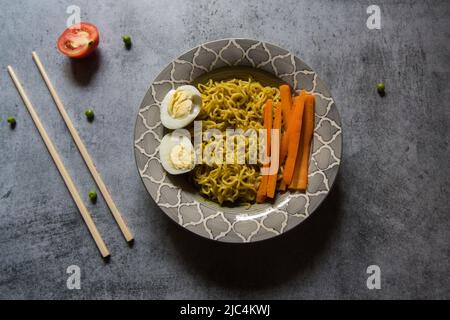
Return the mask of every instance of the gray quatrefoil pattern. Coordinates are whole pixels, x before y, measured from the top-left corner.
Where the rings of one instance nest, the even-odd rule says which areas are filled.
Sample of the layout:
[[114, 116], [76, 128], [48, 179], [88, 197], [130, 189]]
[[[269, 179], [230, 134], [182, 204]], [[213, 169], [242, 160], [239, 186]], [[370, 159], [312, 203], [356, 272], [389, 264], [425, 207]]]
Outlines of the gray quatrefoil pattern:
[[[137, 166], [146, 188], [154, 200], [167, 215], [181, 226], [201, 236], [218, 241], [240, 243], [254, 242], [277, 236], [299, 224], [313, 212], [326, 197], [336, 177], [340, 163], [342, 148], [342, 132], [339, 114], [329, 91], [313, 70], [291, 53], [277, 46], [265, 42], [246, 39], [227, 39], [206, 43], [189, 51], [173, 61], [160, 73], [150, 87], [141, 104], [135, 126], [134, 147]], [[306, 193], [288, 192], [278, 195], [274, 203], [256, 204], [247, 209], [243, 207], [223, 207], [202, 198], [185, 179], [167, 174], [160, 163], [158, 148], [162, 137], [165, 131], [160, 121], [160, 105], [163, 98], [170, 89], [193, 82], [196, 78], [218, 68], [244, 66], [264, 70], [284, 81], [297, 91], [303, 89], [316, 97], [315, 116], [315, 124], [312, 153], [309, 169], [309, 181]]]

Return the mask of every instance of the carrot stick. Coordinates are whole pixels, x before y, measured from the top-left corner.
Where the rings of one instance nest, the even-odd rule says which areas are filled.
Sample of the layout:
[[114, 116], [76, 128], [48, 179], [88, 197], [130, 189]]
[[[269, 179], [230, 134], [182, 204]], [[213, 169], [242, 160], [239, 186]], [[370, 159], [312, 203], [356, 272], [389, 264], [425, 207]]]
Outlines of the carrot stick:
[[296, 159], [295, 164], [293, 176], [291, 182], [288, 187], [289, 190], [298, 190], [297, 185], [300, 179], [300, 170], [302, 158], [303, 147], [302, 147], [304, 143], [304, 124], [305, 118], [304, 120], [305, 114], [306, 109], [303, 114], [303, 117], [302, 121], [303, 125], [302, 127], [300, 141], [300, 145], [299, 145]]
[[[267, 192], [266, 191], [267, 189], [268, 175], [263, 175], [257, 192], [256, 198], [256, 202], [258, 203], [262, 203], [265, 201]], [[263, 165], [263, 167], [268, 168], [268, 165]]]
[[305, 101], [305, 110], [303, 119], [304, 123], [304, 140], [301, 160], [300, 173], [300, 177], [296, 187], [300, 190], [306, 191], [308, 180], [308, 169], [310, 157], [310, 151], [314, 128], [314, 105], [315, 103], [314, 96], [308, 95]]
[[[270, 175], [268, 179], [267, 186], [267, 197], [274, 199], [278, 174], [279, 164], [280, 139], [279, 133], [278, 132], [277, 140], [271, 140], [271, 166], [274, 165], [277, 167], [275, 173]], [[274, 119], [273, 124], [273, 129], [281, 131], [282, 117], [282, 107], [279, 102], [276, 106]]]
[[308, 164], [310, 155], [310, 151], [311, 143], [314, 127], [314, 96], [308, 95], [305, 99], [305, 109], [303, 115], [303, 124], [301, 132], [301, 140], [298, 152], [295, 166], [294, 173], [291, 183], [288, 188], [291, 190], [299, 190], [306, 191], [308, 168]]
[[284, 181], [285, 180], [281, 180], [279, 188], [279, 191], [284, 192], [286, 191], [286, 185]]
[[[264, 127], [267, 133], [266, 138], [267, 141], [266, 146], [266, 158], [270, 156], [270, 135], [272, 124], [272, 100], [270, 99], [266, 101], [264, 109], [264, 114], [263, 121]], [[256, 199], [257, 203], [261, 203], [265, 201], [267, 192], [268, 175], [263, 175], [257, 192]], [[264, 164], [262, 168], [269, 168], [269, 164]]]
[[281, 85], [279, 89], [280, 89], [281, 103], [283, 115], [283, 126], [286, 131], [287, 129], [288, 121], [289, 117], [289, 113], [291, 112], [292, 99], [291, 92], [289, 85], [285, 84], [284, 84], [282, 85]]
[[281, 103], [282, 107], [283, 117], [283, 124], [284, 132], [282, 136], [282, 140], [280, 152], [280, 165], [283, 163], [287, 155], [288, 147], [288, 138], [287, 129], [289, 120], [289, 115], [291, 111], [292, 101], [291, 91], [288, 85], [285, 84], [280, 86]]
[[301, 95], [294, 98], [294, 107], [292, 113], [292, 117], [289, 122], [288, 127], [288, 136], [289, 134], [288, 143], [288, 153], [284, 169], [283, 176], [283, 180], [288, 186], [291, 182], [294, 171], [297, 154], [299, 145], [304, 105], [305, 93], [302, 89]]
[[288, 131], [286, 128], [284, 132], [283, 132], [281, 144], [280, 155], [280, 164], [283, 164], [288, 152], [288, 142], [289, 144], [288, 137], [289, 139]]
[[264, 110], [264, 127], [266, 130], [267, 135], [266, 154], [268, 156], [270, 156], [271, 136], [272, 122], [273, 122], [272, 115], [272, 109], [273, 103], [271, 99], [267, 99]]

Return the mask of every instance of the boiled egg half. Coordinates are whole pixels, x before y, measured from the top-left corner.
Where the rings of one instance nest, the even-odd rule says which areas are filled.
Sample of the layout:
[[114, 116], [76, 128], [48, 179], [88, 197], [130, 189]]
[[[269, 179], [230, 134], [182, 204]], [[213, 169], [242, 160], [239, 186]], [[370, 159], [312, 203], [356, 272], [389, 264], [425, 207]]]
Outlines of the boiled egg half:
[[161, 121], [164, 126], [169, 129], [177, 129], [185, 127], [195, 119], [201, 110], [202, 103], [201, 94], [194, 86], [189, 85], [185, 85], [169, 91], [161, 103], [160, 114]]
[[186, 135], [180, 134], [175, 131], [164, 136], [161, 141], [159, 151], [161, 163], [164, 169], [169, 173], [174, 175], [181, 174], [191, 171], [195, 165], [195, 155], [194, 148], [190, 139]]

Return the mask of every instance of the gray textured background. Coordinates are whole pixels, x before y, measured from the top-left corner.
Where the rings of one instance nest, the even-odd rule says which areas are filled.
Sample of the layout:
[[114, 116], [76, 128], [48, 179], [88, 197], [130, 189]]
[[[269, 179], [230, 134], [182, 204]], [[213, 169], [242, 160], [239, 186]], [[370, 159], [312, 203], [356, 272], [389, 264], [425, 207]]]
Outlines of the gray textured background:
[[[450, 1], [244, 1], [171, 1], [0, 1], [0, 22], [0, 224], [0, 298], [315, 298], [450, 298], [449, 131]], [[179, 228], [157, 208], [140, 181], [133, 156], [132, 135], [137, 109], [151, 81], [164, 66], [181, 53], [203, 42], [226, 37], [250, 37], [275, 43], [295, 53], [314, 69], [331, 89], [342, 117], [344, 140], [343, 162], [335, 188], [321, 208], [300, 227], [276, 239], [245, 246], [220, 244], [201, 239]], [[89, 208], [112, 254], [109, 264], [103, 262], [71, 198], [6, 71], [8, 63], [14, 66], [84, 197], [94, 184], [31, 58], [32, 49], [37, 50], [71, 116], [119, 207], [136, 237], [135, 247], [128, 248], [102, 199]], [[66, 25], [66, 7], [72, 3], [81, 6], [82, 19], [96, 23], [101, 33], [100, 51], [85, 62], [73, 62], [57, 53], [55, 41]], [[380, 265], [382, 273], [382, 290], [369, 291], [366, 287], [366, 267], [371, 264]], [[366, 29], [366, 7], [373, 2], [381, 6], [382, 30]], [[82, 290], [66, 290], [66, 268], [74, 263], [82, 269]], [[96, 111], [96, 121], [91, 124], [86, 121], [82, 111], [89, 105]], [[387, 96], [380, 99], [374, 88], [379, 79], [386, 82]], [[131, 34], [134, 45], [130, 52], [123, 49], [121, 34]], [[13, 132], [4, 120], [8, 115], [15, 115], [19, 124]]]

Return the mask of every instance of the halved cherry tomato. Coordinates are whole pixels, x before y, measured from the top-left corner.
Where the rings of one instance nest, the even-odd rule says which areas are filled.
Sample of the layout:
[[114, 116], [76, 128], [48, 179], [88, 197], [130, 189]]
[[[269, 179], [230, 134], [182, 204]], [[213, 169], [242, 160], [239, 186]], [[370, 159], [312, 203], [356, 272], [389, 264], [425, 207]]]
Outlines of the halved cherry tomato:
[[76, 24], [71, 26], [64, 31], [59, 38], [57, 45], [60, 52], [67, 56], [71, 58], [83, 58], [91, 54], [97, 47], [99, 43], [99, 34], [98, 30], [96, 26], [90, 23], [86, 22], [81, 22], [80, 24]]

